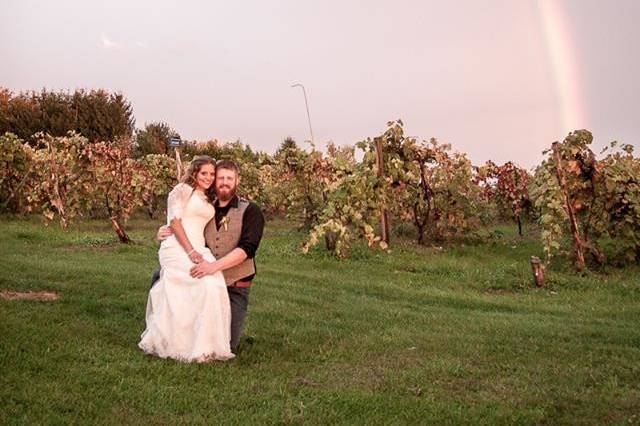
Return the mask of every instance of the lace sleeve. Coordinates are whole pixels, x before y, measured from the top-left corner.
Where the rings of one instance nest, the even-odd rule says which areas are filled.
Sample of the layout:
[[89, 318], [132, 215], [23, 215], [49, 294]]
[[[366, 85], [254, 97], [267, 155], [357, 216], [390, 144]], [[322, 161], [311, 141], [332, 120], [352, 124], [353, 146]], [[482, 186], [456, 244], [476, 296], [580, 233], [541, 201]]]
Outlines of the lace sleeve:
[[185, 207], [193, 190], [190, 186], [184, 183], [180, 183], [174, 187], [168, 196], [167, 205], [167, 224], [170, 224], [171, 220], [175, 218], [179, 219], [182, 218]]

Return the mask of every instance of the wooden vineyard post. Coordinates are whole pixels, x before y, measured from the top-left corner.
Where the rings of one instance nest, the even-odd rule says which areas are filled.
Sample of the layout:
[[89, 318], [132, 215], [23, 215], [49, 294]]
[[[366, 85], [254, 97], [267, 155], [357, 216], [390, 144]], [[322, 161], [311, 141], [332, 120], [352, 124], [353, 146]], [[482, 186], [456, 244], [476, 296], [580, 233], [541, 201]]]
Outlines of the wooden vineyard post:
[[59, 172], [56, 160], [56, 149], [50, 140], [48, 140], [47, 147], [49, 152], [50, 160], [51, 179], [53, 183], [53, 187], [54, 199], [50, 202], [56, 209], [59, 215], [60, 224], [61, 228], [66, 229], [67, 227], [66, 215], [62, 198], [60, 193], [59, 184]]
[[176, 165], [177, 169], [177, 180], [180, 181], [182, 176], [182, 166], [180, 152], [179, 148], [175, 148]]
[[535, 256], [531, 256], [530, 262], [534, 279], [534, 282], [537, 287], [544, 287], [544, 266], [539, 258]]
[[[384, 178], [384, 164], [383, 159], [382, 138], [379, 137], [375, 139], [376, 156], [377, 170], [378, 175], [380, 178]], [[390, 241], [388, 213], [384, 205], [381, 210], [381, 224], [382, 240], [388, 245]]]
[[560, 185], [564, 200], [564, 207], [569, 217], [571, 230], [574, 242], [576, 258], [576, 269], [581, 272], [585, 266], [585, 262], [583, 250], [583, 243], [580, 236], [574, 211], [569, 196], [565, 177], [562, 168], [562, 160], [558, 146], [558, 142], [553, 142], [552, 147], [556, 163], [556, 172], [558, 181]]
[[176, 164], [177, 180], [180, 181], [182, 176], [182, 164], [180, 154], [180, 148], [182, 144], [180, 137], [172, 136], [167, 142], [169, 149], [173, 148], [176, 160]]

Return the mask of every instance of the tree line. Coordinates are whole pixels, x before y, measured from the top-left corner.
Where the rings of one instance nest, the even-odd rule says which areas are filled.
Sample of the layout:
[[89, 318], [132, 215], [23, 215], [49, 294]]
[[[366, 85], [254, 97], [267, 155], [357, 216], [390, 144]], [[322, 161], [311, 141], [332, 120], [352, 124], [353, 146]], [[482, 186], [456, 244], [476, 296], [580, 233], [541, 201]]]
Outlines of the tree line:
[[10, 132], [31, 144], [36, 143], [35, 135], [40, 132], [54, 136], [64, 136], [70, 131], [74, 131], [93, 141], [113, 141], [123, 138], [131, 138], [135, 123], [131, 104], [121, 93], [110, 93], [104, 90], [77, 90], [72, 93], [50, 91], [46, 90], [14, 93], [5, 88], [0, 88], [0, 134]]

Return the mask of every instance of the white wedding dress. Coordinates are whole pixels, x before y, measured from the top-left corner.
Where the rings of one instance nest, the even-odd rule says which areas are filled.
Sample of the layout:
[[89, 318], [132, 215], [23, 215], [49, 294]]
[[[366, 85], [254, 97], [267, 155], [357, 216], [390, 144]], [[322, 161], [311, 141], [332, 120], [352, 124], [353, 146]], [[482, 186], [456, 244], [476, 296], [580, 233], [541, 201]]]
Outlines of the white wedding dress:
[[[212, 360], [225, 360], [235, 357], [230, 348], [230, 325], [231, 317], [230, 304], [224, 278], [221, 272], [201, 278], [192, 278], [189, 271], [194, 265], [175, 237], [171, 236], [162, 242], [159, 252], [159, 257], [161, 268], [160, 277], [149, 293], [146, 312], [146, 330], [142, 333], [139, 347], [147, 353], [164, 358], [171, 358], [186, 362], [204, 362]], [[210, 250], [205, 247], [204, 230], [207, 223], [214, 217], [215, 209], [202, 192], [193, 190], [188, 184], [180, 183], [172, 190], [168, 198], [168, 222], [175, 218], [181, 218], [182, 225], [188, 238], [195, 250], [202, 254], [205, 260], [211, 262], [215, 260]]]

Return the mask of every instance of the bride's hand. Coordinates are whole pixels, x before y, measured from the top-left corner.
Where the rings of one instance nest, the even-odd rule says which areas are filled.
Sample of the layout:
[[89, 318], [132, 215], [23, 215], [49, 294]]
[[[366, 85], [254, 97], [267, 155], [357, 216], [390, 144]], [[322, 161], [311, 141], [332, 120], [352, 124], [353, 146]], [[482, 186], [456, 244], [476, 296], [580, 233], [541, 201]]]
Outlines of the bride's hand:
[[196, 264], [200, 264], [204, 260], [202, 254], [196, 251], [193, 251], [193, 252], [189, 254], [189, 257], [192, 262]]

